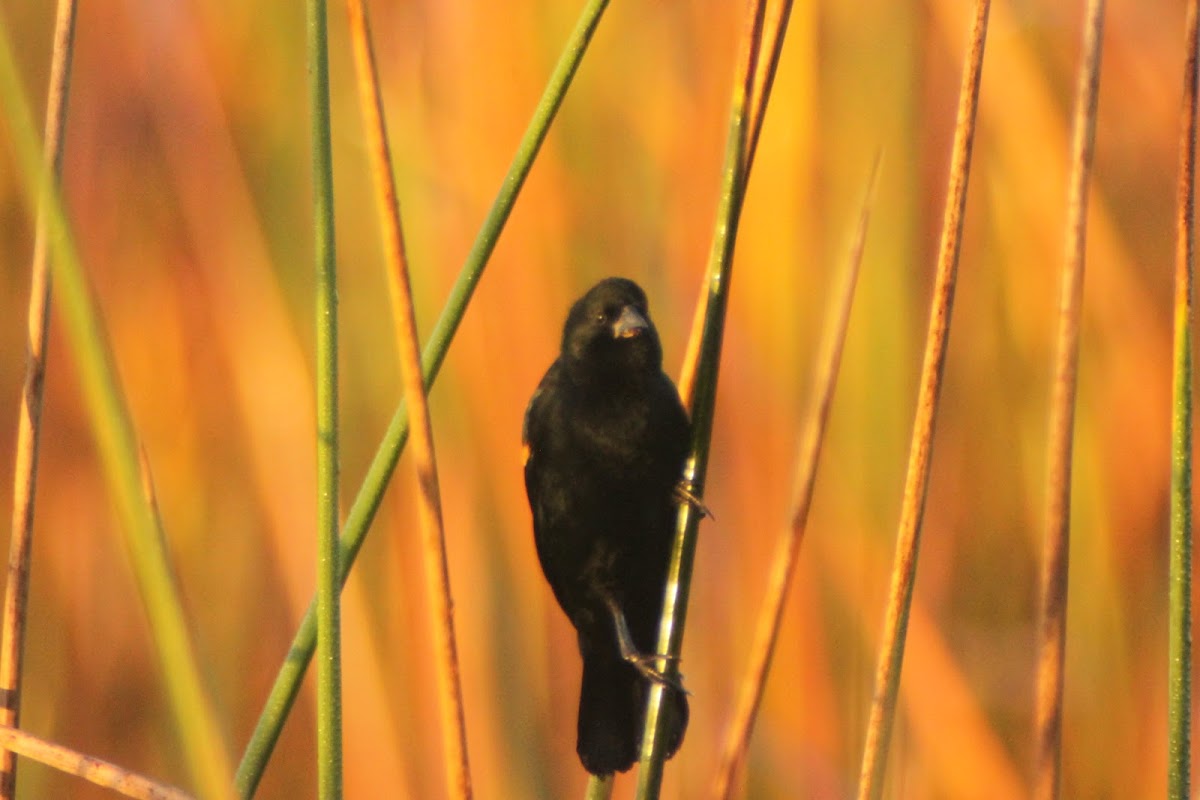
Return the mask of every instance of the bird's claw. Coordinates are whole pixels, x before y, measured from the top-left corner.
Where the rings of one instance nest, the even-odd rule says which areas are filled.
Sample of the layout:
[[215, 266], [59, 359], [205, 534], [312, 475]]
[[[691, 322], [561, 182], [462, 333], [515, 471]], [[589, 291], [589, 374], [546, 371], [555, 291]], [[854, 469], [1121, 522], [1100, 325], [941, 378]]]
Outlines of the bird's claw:
[[680, 480], [675, 486], [673, 492], [676, 500], [680, 502], [686, 502], [698, 511], [703, 519], [705, 517], [715, 520], [715, 517], [709, 508], [704, 504], [703, 500], [694, 493], [689, 482], [685, 480]]
[[663, 660], [669, 663], [678, 663], [679, 657], [664, 655], [650, 655], [634, 652], [623, 655], [624, 660], [629, 663], [646, 679], [687, 695], [692, 694], [682, 685], [682, 675], [669, 675], [659, 669], [655, 665], [657, 661]]
[[671, 655], [645, 654], [637, 650], [623, 612], [614, 599], [610, 595], [604, 599], [613, 619], [617, 639], [618, 649], [623, 660], [630, 664], [646, 679], [681, 692], [686, 695], [690, 693], [683, 687], [680, 676], [670, 676], [656, 666], [660, 660], [667, 665], [674, 666], [678, 664], [679, 657]]

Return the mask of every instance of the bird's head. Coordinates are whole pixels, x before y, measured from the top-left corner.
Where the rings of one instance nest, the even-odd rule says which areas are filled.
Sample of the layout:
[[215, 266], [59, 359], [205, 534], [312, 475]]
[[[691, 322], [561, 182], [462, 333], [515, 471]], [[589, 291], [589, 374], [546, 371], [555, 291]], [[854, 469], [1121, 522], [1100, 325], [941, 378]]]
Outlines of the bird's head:
[[567, 318], [563, 333], [562, 356], [569, 371], [577, 376], [609, 379], [620, 376], [631, 377], [661, 371], [662, 353], [659, 338], [649, 316], [646, 296], [641, 288], [631, 280], [614, 277], [601, 281], [574, 304]]

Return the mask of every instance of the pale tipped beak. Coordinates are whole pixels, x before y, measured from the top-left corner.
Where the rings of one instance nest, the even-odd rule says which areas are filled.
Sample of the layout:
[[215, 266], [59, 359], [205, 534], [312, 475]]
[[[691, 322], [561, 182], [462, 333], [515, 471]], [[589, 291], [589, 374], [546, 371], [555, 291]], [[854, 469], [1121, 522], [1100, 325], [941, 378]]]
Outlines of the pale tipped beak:
[[645, 332], [649, 327], [648, 321], [632, 306], [625, 306], [617, 320], [613, 323], [612, 328], [614, 338], [619, 339], [635, 337]]

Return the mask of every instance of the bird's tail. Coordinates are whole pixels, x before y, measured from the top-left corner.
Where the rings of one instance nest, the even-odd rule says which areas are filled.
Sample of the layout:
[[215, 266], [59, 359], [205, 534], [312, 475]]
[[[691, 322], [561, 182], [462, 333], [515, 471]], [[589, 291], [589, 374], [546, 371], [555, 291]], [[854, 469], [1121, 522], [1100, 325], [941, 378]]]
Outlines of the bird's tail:
[[[648, 682], [633, 666], [621, 660], [596, 654], [584, 658], [578, 722], [577, 751], [585, 768], [590, 774], [601, 775], [627, 771], [638, 759], [642, 737]], [[665, 752], [668, 758], [674, 755], [682, 742], [688, 721], [689, 709], [684, 692], [667, 688]]]

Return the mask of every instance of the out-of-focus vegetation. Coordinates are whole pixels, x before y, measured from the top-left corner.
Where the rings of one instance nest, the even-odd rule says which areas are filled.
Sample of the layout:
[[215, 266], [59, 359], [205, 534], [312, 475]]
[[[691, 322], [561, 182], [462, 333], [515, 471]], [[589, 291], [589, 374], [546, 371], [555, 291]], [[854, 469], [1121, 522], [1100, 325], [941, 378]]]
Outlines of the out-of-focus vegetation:
[[[681, 670], [695, 699], [687, 743], [666, 769], [666, 796], [703, 796], [745, 661], [775, 539], [788, 522], [792, 464], [829, 274], [843, 254], [874, 151], [885, 153], [854, 315], [804, 550], [745, 774], [747, 796], [841, 798], [855, 786], [901, 488], [969, 9], [950, 0], [905, 4], [826, 0], [795, 7], [741, 223], [706, 501], [717, 517], [702, 524]], [[92, 278], [136, 426], [151, 463], [173, 560], [232, 755], [238, 757], [315, 585], [316, 527], [309, 138], [302, 8], [291, 2], [82, 3], [67, 128], [64, 193], [84, 264]], [[586, 778], [573, 753], [579, 665], [572, 636], [537, 568], [521, 477], [519, 433], [525, 402], [555, 351], [568, 302], [600, 276], [624, 273], [646, 286], [671, 371], [678, 367], [711, 236], [742, 3], [613, 3], [503, 235], [431, 399], [444, 499], [474, 784], [480, 797], [580, 797]], [[993, 6], [959, 280], [888, 787], [895, 798], [1021, 797], [1029, 782], [1036, 595], [1050, 371], [1065, 212], [1067, 133], [1083, 3], [1019, 2]], [[1166, 779], [1166, 514], [1173, 191], [1183, 59], [1182, 2], [1111, 5], [1105, 39], [1081, 346], [1064, 731], [1065, 797], [1161, 797]], [[31, 732], [173, 783], [186, 773], [62, 332], [52, 321], [22, 722]], [[580, 4], [548, 0], [477, 3], [429, 1], [371, 5], [419, 316], [427, 333], [485, 213]], [[343, 597], [347, 797], [438, 797], [444, 790], [411, 470], [404, 460]], [[351, 498], [400, 398], [381, 253], [341, 5], [330, 4], [340, 294], [343, 498]], [[0, 506], [11, 507], [13, 438], [22, 374], [32, 226], [3, 132], [0, 154]], [[260, 797], [310, 797], [316, 782], [311, 678], [265, 775]], [[31, 98], [44, 98], [53, 3], [15, 3], [2, 10]], [[32, 764], [21, 765], [22, 797], [103, 797], [106, 793]]]

